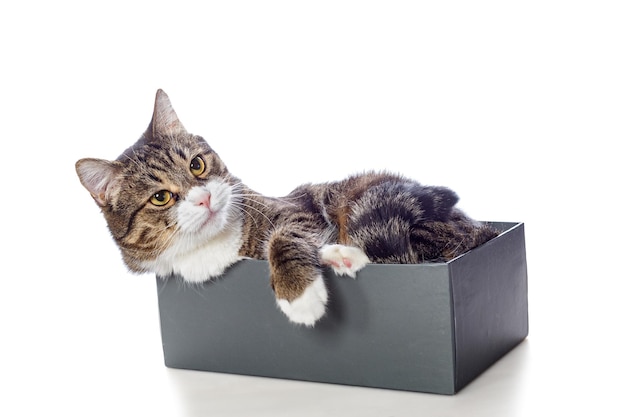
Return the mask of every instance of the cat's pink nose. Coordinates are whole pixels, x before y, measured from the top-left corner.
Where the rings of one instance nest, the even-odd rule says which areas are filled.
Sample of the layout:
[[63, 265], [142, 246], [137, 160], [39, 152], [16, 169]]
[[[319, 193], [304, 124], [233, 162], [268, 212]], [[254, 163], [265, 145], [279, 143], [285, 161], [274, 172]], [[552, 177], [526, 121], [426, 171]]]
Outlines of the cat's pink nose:
[[210, 208], [210, 203], [211, 195], [212, 194], [209, 193], [205, 194], [197, 204], [197, 205], [207, 207], [205, 208]]

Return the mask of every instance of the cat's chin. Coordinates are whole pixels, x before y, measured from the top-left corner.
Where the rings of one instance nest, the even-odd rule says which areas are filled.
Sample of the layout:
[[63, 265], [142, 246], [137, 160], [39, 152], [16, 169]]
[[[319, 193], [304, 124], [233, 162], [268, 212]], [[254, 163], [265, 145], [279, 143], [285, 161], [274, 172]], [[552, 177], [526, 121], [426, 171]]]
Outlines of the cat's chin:
[[178, 239], [155, 260], [144, 262], [144, 267], [160, 276], [167, 276], [173, 274], [181, 276], [186, 282], [195, 283], [200, 283], [208, 281], [223, 274], [229, 266], [241, 259], [239, 253], [242, 243], [242, 220], [232, 222], [217, 234], [211, 234], [209, 238], [202, 236], [203, 232], [199, 232], [199, 236], [191, 237], [185, 236]]

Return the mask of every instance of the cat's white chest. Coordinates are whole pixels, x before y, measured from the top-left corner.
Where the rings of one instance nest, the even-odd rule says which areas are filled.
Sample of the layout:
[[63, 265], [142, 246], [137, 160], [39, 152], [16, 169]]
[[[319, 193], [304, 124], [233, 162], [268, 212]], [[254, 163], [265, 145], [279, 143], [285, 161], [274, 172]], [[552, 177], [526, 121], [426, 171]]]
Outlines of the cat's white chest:
[[174, 273], [180, 275], [186, 282], [201, 283], [219, 276], [231, 265], [241, 259], [239, 255], [239, 250], [242, 244], [242, 221], [232, 224], [207, 242], [181, 252], [176, 244], [166, 251], [156, 260], [151, 262], [150, 268], [158, 275], [164, 276]]

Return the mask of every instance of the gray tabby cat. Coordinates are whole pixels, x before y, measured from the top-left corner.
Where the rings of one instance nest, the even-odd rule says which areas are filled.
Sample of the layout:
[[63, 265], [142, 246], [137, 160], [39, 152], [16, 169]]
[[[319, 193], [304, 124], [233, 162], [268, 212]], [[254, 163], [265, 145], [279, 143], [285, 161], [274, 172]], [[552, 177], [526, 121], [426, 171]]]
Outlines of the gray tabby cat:
[[449, 260], [493, 238], [498, 232], [467, 217], [455, 205], [458, 199], [455, 193], [447, 188], [423, 186], [414, 181], [393, 174], [369, 172], [332, 183], [302, 185], [283, 198], [266, 197], [250, 189], [228, 171], [224, 163], [202, 137], [188, 133], [179, 120], [166, 94], [158, 90], [152, 120], [142, 137], [114, 161], [87, 158], [78, 161], [75, 166], [80, 180], [102, 210], [111, 233], [129, 269], [135, 272], [154, 272], [159, 275], [179, 274], [188, 282], [203, 282], [220, 275], [232, 264], [245, 257], [267, 259], [270, 265], [271, 283], [279, 306], [292, 322], [311, 326], [324, 315], [328, 296], [322, 273], [325, 264], [331, 266], [337, 273], [353, 277], [368, 263], [413, 263]]

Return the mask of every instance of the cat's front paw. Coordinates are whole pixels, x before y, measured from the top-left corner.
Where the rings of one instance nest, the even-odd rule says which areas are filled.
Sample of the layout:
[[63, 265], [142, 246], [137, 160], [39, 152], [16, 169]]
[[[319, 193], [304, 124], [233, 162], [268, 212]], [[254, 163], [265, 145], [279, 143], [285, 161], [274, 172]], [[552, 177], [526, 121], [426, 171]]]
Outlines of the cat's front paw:
[[367, 256], [360, 248], [338, 244], [333, 244], [331, 245], [324, 245], [320, 250], [321, 259], [323, 264], [330, 265], [337, 275], [347, 275], [353, 278], [356, 278], [356, 273], [371, 261]]
[[315, 322], [321, 318], [324, 314], [326, 305], [328, 299], [328, 295], [323, 278], [319, 275], [304, 291], [302, 295], [291, 301], [284, 299], [278, 299], [277, 302], [282, 311], [286, 314], [290, 321], [310, 327], [314, 326]]

